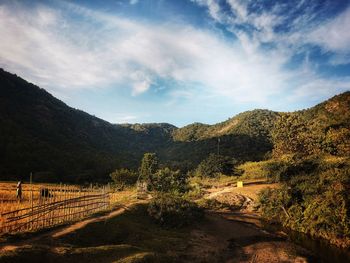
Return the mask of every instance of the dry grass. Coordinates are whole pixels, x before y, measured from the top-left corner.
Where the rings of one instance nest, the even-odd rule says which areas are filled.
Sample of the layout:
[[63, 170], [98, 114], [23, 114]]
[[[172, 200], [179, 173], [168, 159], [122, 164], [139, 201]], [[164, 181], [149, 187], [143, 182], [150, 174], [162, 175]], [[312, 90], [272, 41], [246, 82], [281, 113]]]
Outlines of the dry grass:
[[[33, 184], [22, 184], [22, 200], [16, 200], [16, 182], [2, 182], [0, 185], [0, 233], [7, 233], [27, 231], [51, 226], [65, 222], [73, 221], [87, 216], [91, 214], [108, 208], [117, 203], [124, 203], [134, 196], [133, 190], [129, 190], [121, 192], [110, 192], [109, 189], [93, 187], [84, 188], [78, 185]], [[48, 189], [49, 193], [48, 197], [41, 196], [40, 189]]]

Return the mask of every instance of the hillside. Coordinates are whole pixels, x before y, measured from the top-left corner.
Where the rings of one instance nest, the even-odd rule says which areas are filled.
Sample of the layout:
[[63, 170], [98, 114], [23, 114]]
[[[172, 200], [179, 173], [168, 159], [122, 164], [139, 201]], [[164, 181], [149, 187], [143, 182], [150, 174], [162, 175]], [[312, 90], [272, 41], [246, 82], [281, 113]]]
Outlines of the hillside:
[[14, 75], [1, 70], [0, 75], [0, 157], [0, 180], [9, 179], [27, 176], [33, 171], [37, 179], [70, 181], [83, 180], [89, 181], [102, 179], [108, 172], [121, 165], [137, 166], [140, 156], [146, 151], [154, 151], [170, 139], [170, 132], [176, 127], [166, 124], [145, 125], [142, 130], [124, 125], [114, 125], [79, 110], [71, 108], [44, 90]]
[[297, 153], [309, 155], [316, 154], [329, 154], [339, 156], [349, 156], [350, 150], [350, 93], [349, 91], [332, 98], [309, 109], [299, 111], [291, 113], [283, 113], [276, 123], [272, 133], [275, 155]]
[[228, 135], [246, 135], [252, 137], [271, 138], [271, 132], [275, 122], [279, 115], [279, 113], [267, 110], [255, 109], [257, 110], [243, 112], [231, 118], [226, 121], [213, 125], [209, 125], [198, 123], [191, 124], [179, 129], [174, 131], [173, 136], [176, 141], [193, 141], [200, 140]]
[[30, 172], [34, 173], [36, 180], [53, 181], [72, 181], [76, 182], [101, 181], [108, 179], [108, 173], [119, 167], [137, 168], [144, 152], [156, 152], [162, 164], [181, 169], [192, 169], [211, 153], [218, 153], [235, 158], [241, 162], [261, 160], [281, 141], [273, 130], [277, 121], [292, 115], [298, 115], [306, 126], [312, 127], [316, 134], [328, 134], [328, 147], [338, 147], [335, 140], [344, 140], [348, 130], [349, 118], [349, 92], [335, 97], [310, 109], [290, 114], [280, 113], [267, 110], [254, 110], [241, 113], [221, 123], [210, 125], [196, 123], [180, 128], [167, 123], [155, 124], [112, 124], [82, 111], [70, 107], [44, 90], [10, 73], [0, 69], [0, 180], [28, 178]]

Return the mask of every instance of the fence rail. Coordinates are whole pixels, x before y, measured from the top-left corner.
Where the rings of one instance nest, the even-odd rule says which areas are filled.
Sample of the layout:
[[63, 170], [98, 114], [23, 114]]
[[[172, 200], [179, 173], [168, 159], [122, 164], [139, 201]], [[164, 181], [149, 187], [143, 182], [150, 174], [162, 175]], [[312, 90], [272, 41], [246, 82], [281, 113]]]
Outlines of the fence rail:
[[81, 219], [94, 213], [108, 209], [115, 199], [114, 194], [113, 195], [108, 187], [103, 187], [99, 189], [89, 188], [82, 189], [77, 187], [67, 186], [51, 187], [51, 189], [45, 186], [49, 195], [45, 196], [41, 196], [39, 190], [31, 188], [28, 198], [19, 203], [11, 209], [5, 206], [13, 207], [12, 203], [1, 202], [0, 235], [19, 232], [33, 231]]

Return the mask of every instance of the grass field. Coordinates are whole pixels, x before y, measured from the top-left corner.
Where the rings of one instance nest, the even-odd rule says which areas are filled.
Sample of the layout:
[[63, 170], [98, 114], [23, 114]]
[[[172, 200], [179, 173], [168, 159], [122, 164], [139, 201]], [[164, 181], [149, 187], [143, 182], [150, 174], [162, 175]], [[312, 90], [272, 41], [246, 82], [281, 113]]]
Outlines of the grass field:
[[[1, 205], [0, 210], [0, 233], [9, 233], [25, 231], [48, 227], [57, 224], [82, 218], [92, 213], [100, 211], [102, 209], [106, 209], [117, 202], [122, 202], [122, 199], [125, 198], [124, 193], [118, 192], [114, 192], [108, 187], [84, 187], [77, 185], [34, 184], [23, 184], [22, 189], [22, 200], [16, 200], [16, 183], [12, 182], [2, 182], [0, 185], [0, 201]], [[47, 195], [42, 197], [41, 190], [47, 189]]]

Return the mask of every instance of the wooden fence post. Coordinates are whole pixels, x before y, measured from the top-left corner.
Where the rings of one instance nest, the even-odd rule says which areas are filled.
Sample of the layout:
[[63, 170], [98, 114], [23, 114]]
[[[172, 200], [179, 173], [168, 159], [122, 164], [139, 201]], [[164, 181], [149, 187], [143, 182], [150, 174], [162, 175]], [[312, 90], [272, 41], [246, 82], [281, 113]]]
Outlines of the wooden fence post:
[[30, 174], [30, 192], [31, 190], [30, 197], [31, 211], [32, 215], [29, 218], [30, 222], [31, 221], [30, 228], [32, 231], [33, 227], [33, 219], [34, 219], [33, 215], [34, 217], [33, 212], [33, 187], [32, 182], [33, 184], [32, 171]]

